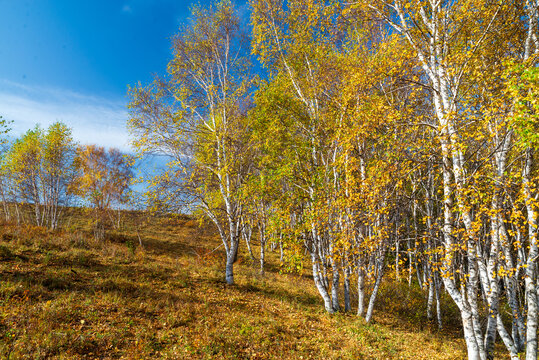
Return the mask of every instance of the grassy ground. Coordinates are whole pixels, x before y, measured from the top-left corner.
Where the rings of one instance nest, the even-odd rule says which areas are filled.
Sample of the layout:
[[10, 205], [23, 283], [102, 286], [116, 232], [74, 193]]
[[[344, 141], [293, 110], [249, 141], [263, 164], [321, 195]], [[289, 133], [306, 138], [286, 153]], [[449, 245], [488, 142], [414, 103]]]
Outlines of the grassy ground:
[[[210, 230], [201, 230], [195, 221], [184, 219], [154, 219], [137, 233], [129, 224], [126, 231], [114, 233], [104, 242], [94, 242], [88, 232], [77, 230], [78, 225], [70, 225], [70, 232], [51, 232], [35, 227], [0, 226], [0, 358], [21, 359], [153, 359], [269, 359], [465, 359], [465, 347], [457, 326], [458, 317], [448, 304], [444, 318], [449, 327], [442, 333], [426, 320], [424, 300], [417, 289], [409, 289], [406, 285], [389, 282], [382, 288], [373, 323], [368, 325], [354, 315], [340, 314], [330, 316], [325, 313], [308, 272], [302, 275], [278, 273], [277, 254], [270, 254], [270, 266], [265, 276], [257, 276], [257, 270], [243, 253], [236, 267], [236, 285], [229, 286], [224, 283], [224, 258], [215, 235]], [[400, 302], [390, 302], [396, 295]], [[144, 245], [141, 249], [138, 234]]]

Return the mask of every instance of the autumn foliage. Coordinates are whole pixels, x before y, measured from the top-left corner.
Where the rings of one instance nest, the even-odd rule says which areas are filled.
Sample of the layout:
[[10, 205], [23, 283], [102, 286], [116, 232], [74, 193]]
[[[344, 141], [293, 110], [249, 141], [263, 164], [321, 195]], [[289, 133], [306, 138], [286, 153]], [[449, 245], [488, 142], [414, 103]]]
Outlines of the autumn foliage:
[[[422, 317], [441, 332], [452, 331], [456, 318], [469, 360], [488, 360], [502, 353], [512, 359], [537, 359], [539, 315], [538, 168], [539, 5], [537, 1], [451, 1], [417, 0], [321, 1], [249, 0], [248, 19], [228, 0], [193, 7], [191, 19], [173, 38], [171, 61], [152, 83], [129, 87], [129, 129], [138, 158], [157, 154], [169, 160], [164, 170], [146, 179], [146, 212], [173, 217], [186, 212], [206, 226], [211, 223], [221, 244], [208, 252], [192, 251], [203, 262], [221, 247], [223, 252], [214, 269], [234, 290], [245, 248], [249, 263], [257, 264], [254, 279], [261, 279], [272, 266], [293, 274], [308, 275], [323, 310], [346, 323], [344, 314], [353, 312], [367, 324], [382, 318], [377, 308], [393, 309], [402, 298], [394, 288], [418, 294]], [[133, 159], [93, 146], [75, 148], [68, 129], [58, 123], [47, 130], [33, 129], [14, 142], [2, 156], [2, 197], [7, 221], [23, 202], [33, 211], [32, 224], [56, 228], [63, 199], [58, 194], [75, 194], [92, 208], [94, 236], [104, 238], [104, 225], [111, 208], [125, 206]], [[205, 340], [220, 345], [210, 355], [226, 355], [227, 340]], [[198, 340], [190, 339], [193, 354], [202, 356]], [[278, 254], [278, 265], [268, 263], [267, 258]], [[249, 346], [249, 356], [261, 355]], [[253, 330], [241, 327], [239, 335]]]
[[[167, 78], [180, 81], [156, 82], [151, 87], [132, 90], [130, 125], [140, 152], [160, 150], [176, 159], [187, 155], [186, 149], [202, 149], [186, 162], [172, 161], [166, 183], [190, 185], [192, 194], [199, 194], [193, 208], [213, 221], [222, 234], [224, 246], [233, 245], [227, 266], [227, 280], [232, 282], [230, 261], [241, 236], [253, 260], [252, 239], [259, 241], [262, 272], [265, 245], [278, 246], [287, 269], [302, 269], [309, 263], [316, 287], [327, 312], [350, 311], [352, 287], [357, 295], [357, 313], [370, 322], [379, 290], [390, 277], [418, 284], [426, 293], [427, 315], [443, 327], [440, 303], [443, 292], [447, 292], [459, 310], [469, 359], [491, 359], [498, 338], [514, 360], [524, 353], [529, 360], [537, 357], [537, 174], [534, 156], [537, 145], [536, 70], [538, 5], [536, 1], [515, 2], [370, 1], [344, 2], [251, 0], [251, 58], [258, 60], [264, 70], [256, 89], [236, 93], [232, 104], [225, 101], [239, 81], [226, 82], [227, 61], [249, 55], [246, 49], [229, 58], [229, 43], [214, 42], [213, 34], [238, 26], [231, 3], [224, 1], [194, 12], [193, 28], [182, 29], [176, 39], [174, 58], [169, 65]], [[147, 126], [156, 123], [152, 128], [178, 129], [165, 148], [147, 137]], [[238, 104], [254, 101], [247, 115], [227, 122], [230, 111]], [[212, 51], [203, 64], [190, 69], [189, 57], [200, 62], [205, 51]], [[230, 19], [226, 28], [219, 22], [206, 22], [209, 13], [220, 19]], [[189, 101], [202, 94], [205, 102], [195, 108]], [[186, 120], [192, 126], [190, 134], [177, 125]], [[205, 37], [200, 43], [192, 31]], [[168, 84], [158, 92], [156, 84]]]

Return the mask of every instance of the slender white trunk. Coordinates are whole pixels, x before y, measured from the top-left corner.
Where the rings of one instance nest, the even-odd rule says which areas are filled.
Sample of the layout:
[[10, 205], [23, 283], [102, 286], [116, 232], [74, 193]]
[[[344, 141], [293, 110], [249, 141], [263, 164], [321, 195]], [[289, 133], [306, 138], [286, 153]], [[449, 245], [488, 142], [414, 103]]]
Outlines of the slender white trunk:
[[536, 279], [537, 281], [537, 259], [539, 256], [539, 251], [537, 241], [537, 212], [535, 208], [535, 200], [532, 193], [531, 176], [532, 163], [533, 161], [531, 149], [527, 149], [526, 154], [525, 166], [523, 173], [523, 189], [525, 198], [527, 213], [528, 230], [529, 252], [526, 265], [525, 280], [525, 293], [527, 309], [526, 336], [526, 360], [537, 360], [537, 335], [538, 301]]
[[433, 316], [432, 308], [433, 309], [435, 288], [434, 281], [432, 275], [428, 285], [428, 289], [427, 308], [427, 319], [432, 320]]
[[263, 224], [260, 224], [260, 230], [259, 234], [260, 238], [260, 274], [264, 275], [265, 255], [266, 242], [265, 229], [265, 224], [261, 223]]
[[251, 243], [252, 231], [252, 227], [249, 225], [245, 224], [243, 228], [244, 229], [242, 232], [242, 237], [244, 238], [248, 251], [250, 257], [254, 264], [255, 259], [251, 246], [250, 241]]
[[363, 316], [365, 309], [364, 311], [365, 295], [365, 273], [363, 268], [363, 262], [359, 260], [358, 265], [358, 271], [357, 269], [358, 275], [357, 289], [358, 293], [358, 306], [357, 315], [359, 316]]
[[435, 286], [436, 306], [437, 322], [439, 330], [440, 329], [442, 329], [443, 325], [442, 321], [441, 300], [441, 283], [438, 279], [438, 275], [435, 275], [434, 278]]
[[407, 242], [408, 263], [408, 284], [410, 288], [412, 284], [413, 270], [413, 263], [411, 245], [409, 239]]
[[399, 267], [400, 259], [400, 243], [398, 240], [395, 245], [395, 278], [398, 283], [400, 280], [400, 271]]
[[461, 309], [461, 315], [463, 327], [464, 335], [467, 347], [468, 356], [468, 360], [484, 360], [485, 358], [481, 356], [480, 349], [478, 345], [475, 333], [472, 313], [468, 310], [462, 311]]
[[344, 311], [347, 312], [351, 311], [350, 294], [350, 278], [352, 270], [351, 269], [349, 265], [343, 263], [343, 270], [344, 278], [343, 282], [344, 292]]
[[511, 338], [511, 337], [505, 328], [501, 317], [498, 313], [497, 320], [497, 328], [498, 332], [500, 335], [500, 337], [504, 343], [505, 347], [509, 350], [511, 358], [511, 360], [517, 360], [520, 358], [518, 354], [519, 352], [518, 348], [515, 345], [515, 344]]
[[365, 321], [368, 323], [372, 319], [375, 301], [376, 299], [384, 272], [384, 268], [385, 252], [377, 262], [378, 269], [375, 282], [372, 293], [371, 293], [367, 310], [365, 317]]
[[335, 255], [333, 252], [333, 247], [334, 246], [330, 245], [330, 256], [332, 268], [332, 280], [331, 293], [333, 310], [337, 313], [340, 309], [339, 300], [340, 275], [339, 268], [336, 260], [334, 259]]
[[237, 237], [233, 238], [231, 236], [230, 243], [230, 248], [227, 254], [226, 262], [225, 275], [226, 282], [229, 284], [234, 284], [234, 274], [233, 269], [234, 263], [236, 260], [239, 242], [239, 240]]
[[330, 314], [334, 312], [332, 301], [327, 288], [322, 280], [320, 276], [320, 271], [319, 262], [315, 251], [311, 251], [311, 256], [313, 276], [314, 281], [318, 291], [322, 298], [324, 302], [324, 306], [326, 311]]

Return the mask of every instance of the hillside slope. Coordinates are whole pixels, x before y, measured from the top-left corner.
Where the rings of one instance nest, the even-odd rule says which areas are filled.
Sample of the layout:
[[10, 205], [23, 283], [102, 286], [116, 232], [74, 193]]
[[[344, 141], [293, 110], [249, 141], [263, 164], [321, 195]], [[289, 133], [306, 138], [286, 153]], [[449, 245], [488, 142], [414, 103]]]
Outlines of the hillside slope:
[[[424, 303], [418, 292], [405, 285], [393, 283], [382, 289], [373, 324], [368, 324], [351, 314], [326, 315], [307, 272], [300, 274], [280, 274], [276, 254], [271, 254], [267, 274], [262, 278], [246, 256], [241, 255], [236, 268], [236, 285], [229, 286], [224, 283], [223, 263], [224, 258], [214, 234], [208, 230], [201, 230], [194, 221], [183, 218], [174, 220], [154, 219], [137, 233], [128, 224], [124, 231], [112, 234], [107, 242], [95, 243], [84, 230], [52, 233], [40, 228], [5, 225], [0, 228], [0, 357], [15, 359], [215, 359], [461, 359], [465, 357], [465, 348], [458, 329], [451, 322], [455, 315], [446, 309], [445, 319], [451, 329], [448, 336], [438, 332], [425, 318]], [[388, 293], [399, 291], [403, 302], [397, 304], [385, 303]], [[139, 246], [138, 234], [144, 246]]]

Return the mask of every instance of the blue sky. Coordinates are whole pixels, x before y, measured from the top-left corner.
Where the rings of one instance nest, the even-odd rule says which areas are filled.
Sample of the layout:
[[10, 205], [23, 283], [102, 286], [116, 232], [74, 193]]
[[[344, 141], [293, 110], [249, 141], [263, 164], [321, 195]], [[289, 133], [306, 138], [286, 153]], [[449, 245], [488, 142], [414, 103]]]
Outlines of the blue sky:
[[17, 136], [38, 123], [45, 127], [55, 121], [62, 121], [72, 127], [75, 138], [82, 143], [94, 143], [105, 146], [115, 146], [125, 151], [129, 150], [129, 141], [125, 126], [128, 114], [125, 106], [127, 102], [126, 91], [128, 84], [145, 83], [150, 82], [154, 73], [163, 74], [171, 57], [171, 38], [187, 20], [192, 1], [188, 0], [0, 0], [0, 116], [14, 121], [12, 135]]

